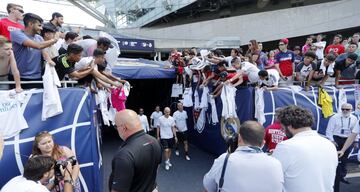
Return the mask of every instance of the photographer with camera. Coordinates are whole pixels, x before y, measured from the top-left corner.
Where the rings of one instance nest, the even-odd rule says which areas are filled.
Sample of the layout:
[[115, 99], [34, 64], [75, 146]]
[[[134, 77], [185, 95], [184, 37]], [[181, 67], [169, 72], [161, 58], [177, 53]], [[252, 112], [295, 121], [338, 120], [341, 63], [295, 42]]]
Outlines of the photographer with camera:
[[[48, 183], [44, 183], [50, 191], [59, 192], [64, 192], [65, 183], [68, 182], [72, 184], [74, 188], [73, 192], [80, 192], [81, 190], [80, 182], [78, 178], [80, 168], [77, 162], [73, 152], [68, 147], [64, 146], [60, 146], [54, 142], [53, 136], [47, 131], [39, 132], [35, 137], [34, 144], [33, 142], [32, 156], [37, 155], [44, 155], [52, 157], [56, 160], [55, 173], [55, 179]], [[71, 165], [73, 172], [68, 180], [62, 177], [60, 171], [62, 167], [68, 167], [68, 165]]]
[[280, 162], [274, 158], [269, 156], [262, 151], [261, 148], [264, 142], [263, 140], [264, 136], [264, 129], [257, 121], [245, 121], [240, 127], [238, 137], [238, 148], [232, 153], [225, 153], [215, 160], [213, 165], [209, 172], [204, 176], [203, 183], [207, 192], [225, 191], [230, 192], [234, 191], [251, 192], [255, 191], [258, 192], [267, 192], [270, 190], [274, 192], [281, 192], [283, 187], [284, 180]]
[[[6, 183], [1, 190], [1, 192], [46, 192], [50, 191], [41, 183], [46, 183], [54, 177], [54, 170], [56, 162], [52, 157], [43, 155], [39, 155], [30, 158], [24, 167], [24, 171], [23, 175], [15, 177]], [[67, 167], [60, 167], [62, 176], [66, 181], [71, 179], [71, 175], [74, 175], [75, 172], [70, 164], [68, 164]], [[73, 185], [69, 182], [65, 182], [64, 187], [64, 192], [73, 192]]]

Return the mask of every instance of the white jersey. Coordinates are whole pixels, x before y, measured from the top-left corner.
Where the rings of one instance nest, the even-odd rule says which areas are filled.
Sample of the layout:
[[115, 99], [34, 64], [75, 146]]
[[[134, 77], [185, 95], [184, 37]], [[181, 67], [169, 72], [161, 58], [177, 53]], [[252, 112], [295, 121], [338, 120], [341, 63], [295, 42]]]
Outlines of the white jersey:
[[21, 111], [20, 101], [16, 99], [12, 98], [9, 97], [8, 94], [3, 94], [1, 95], [0, 96], [0, 121], [2, 124], [2, 126], [0, 126], [0, 132], [2, 132], [4, 139], [6, 139], [14, 136], [19, 133], [22, 129], [28, 128], [28, 125]]
[[181, 132], [187, 131], [187, 121], [188, 117], [187, 112], [183, 110], [182, 112], [178, 111], [174, 112], [173, 117], [175, 121], [177, 129]]
[[1, 192], [43, 192], [49, 192], [49, 190], [43, 185], [39, 182], [32, 181], [27, 179], [20, 175], [21, 176], [18, 176], [13, 178], [5, 184], [1, 190]]
[[186, 107], [191, 107], [193, 106], [192, 95], [192, 88], [185, 88], [183, 95], [183, 106]]
[[169, 116], [167, 119], [165, 116], [161, 116], [159, 119], [157, 126], [160, 130], [160, 138], [163, 139], [170, 139], [174, 137], [172, 130], [172, 126], [173, 127], [176, 125], [173, 117]]
[[142, 126], [142, 127], [146, 133], [147, 132], [149, 131], [149, 125], [148, 120], [146, 115], [138, 115], [140, 119]]
[[151, 114], [150, 119], [154, 120], [153, 121], [153, 123], [152, 127], [156, 127], [158, 123], [158, 119], [164, 114], [160, 111], [159, 112], [155, 111]]

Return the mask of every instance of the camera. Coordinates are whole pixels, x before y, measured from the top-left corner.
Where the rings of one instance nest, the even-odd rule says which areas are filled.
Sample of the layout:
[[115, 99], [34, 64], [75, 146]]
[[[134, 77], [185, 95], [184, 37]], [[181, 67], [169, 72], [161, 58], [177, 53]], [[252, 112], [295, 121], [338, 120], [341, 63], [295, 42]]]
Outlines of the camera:
[[64, 169], [66, 168], [69, 163], [73, 166], [77, 164], [77, 161], [75, 157], [73, 156], [65, 160], [60, 160], [56, 161], [55, 168], [54, 166], [55, 173], [55, 177], [57, 178], [61, 178], [63, 177], [60, 169], [62, 167]]

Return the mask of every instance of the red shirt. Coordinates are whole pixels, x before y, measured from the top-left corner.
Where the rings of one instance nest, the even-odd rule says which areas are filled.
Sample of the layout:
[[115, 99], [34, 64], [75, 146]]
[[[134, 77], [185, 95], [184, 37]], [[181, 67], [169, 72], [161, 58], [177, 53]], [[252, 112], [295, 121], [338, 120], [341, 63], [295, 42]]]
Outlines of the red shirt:
[[5, 36], [9, 41], [11, 40], [10, 35], [10, 31], [19, 30], [23, 30], [24, 28], [24, 26], [22, 24], [18, 23], [12, 21], [7, 18], [4, 18], [0, 20], [0, 35]]
[[293, 74], [293, 68], [292, 66], [295, 59], [295, 56], [293, 52], [288, 50], [289, 51], [283, 52], [281, 51], [276, 54], [275, 57], [275, 63], [278, 63], [279, 65], [280, 70], [283, 76], [287, 76], [285, 77], [292, 76]]
[[341, 44], [336, 45], [332, 44], [328, 46], [325, 50], [325, 54], [330, 54], [328, 53], [332, 52], [336, 55], [339, 55], [345, 52], [345, 47]]
[[267, 145], [268, 149], [270, 152], [275, 149], [276, 145], [284, 140], [288, 139], [287, 138], [285, 134], [281, 129], [281, 124], [278, 122], [274, 122], [274, 123], [268, 126], [265, 131], [265, 136], [264, 141], [265, 139], [265, 144]]

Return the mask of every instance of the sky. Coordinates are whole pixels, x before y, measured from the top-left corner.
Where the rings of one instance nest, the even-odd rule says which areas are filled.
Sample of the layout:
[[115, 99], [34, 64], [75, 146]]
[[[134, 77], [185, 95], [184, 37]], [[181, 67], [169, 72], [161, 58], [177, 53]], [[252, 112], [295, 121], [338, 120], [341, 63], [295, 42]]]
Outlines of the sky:
[[29, 12], [37, 14], [45, 20], [50, 20], [53, 12], [57, 12], [61, 13], [64, 17], [64, 22], [71, 24], [80, 24], [89, 28], [94, 28], [97, 26], [104, 26], [101, 22], [92, 17], [85, 12], [73, 5], [64, 5], [54, 4], [36, 1], [30, 0], [0, 0], [0, 12], [6, 12], [6, 5], [9, 3], [13, 3], [23, 5], [25, 13]]

